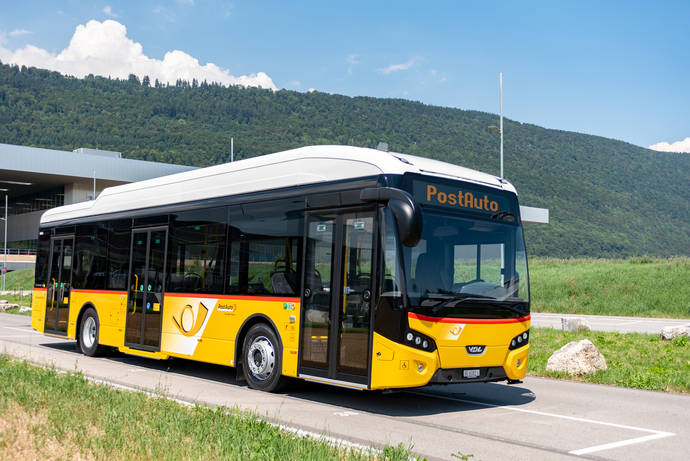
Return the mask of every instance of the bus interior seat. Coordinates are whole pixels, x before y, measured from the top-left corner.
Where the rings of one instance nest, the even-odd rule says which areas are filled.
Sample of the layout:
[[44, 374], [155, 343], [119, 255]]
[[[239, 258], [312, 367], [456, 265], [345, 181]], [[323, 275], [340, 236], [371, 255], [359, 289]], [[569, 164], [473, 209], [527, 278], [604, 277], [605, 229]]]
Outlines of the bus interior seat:
[[420, 255], [419, 256], [416, 263], [415, 280], [416, 289], [421, 292], [430, 292], [447, 291], [448, 288], [445, 286], [444, 279], [441, 269], [441, 264], [437, 256], [428, 252]]
[[[286, 270], [287, 271], [272, 272], [270, 276], [270, 280], [273, 290], [274, 294], [289, 295], [294, 295], [296, 291], [295, 286], [296, 279], [295, 274], [291, 272]], [[290, 280], [292, 277], [292, 281]]]

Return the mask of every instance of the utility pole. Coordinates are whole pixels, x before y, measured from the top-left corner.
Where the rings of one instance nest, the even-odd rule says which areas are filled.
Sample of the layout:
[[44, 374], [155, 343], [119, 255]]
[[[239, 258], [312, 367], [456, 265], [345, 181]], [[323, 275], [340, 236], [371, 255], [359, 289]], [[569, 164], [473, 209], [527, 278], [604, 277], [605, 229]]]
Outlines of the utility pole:
[[4, 230], [4, 256], [2, 274], [2, 291], [6, 291], [6, 282], [7, 260], [7, 236], [8, 228], [7, 224], [8, 214], [8, 196], [6, 193], [5, 198], [5, 207]]
[[500, 72], [499, 77], [499, 92], [500, 114], [500, 125], [499, 129], [500, 133], [500, 178], [502, 179], [504, 178], [503, 155], [503, 99], [502, 92], [503, 94], [502, 87], [502, 72]]

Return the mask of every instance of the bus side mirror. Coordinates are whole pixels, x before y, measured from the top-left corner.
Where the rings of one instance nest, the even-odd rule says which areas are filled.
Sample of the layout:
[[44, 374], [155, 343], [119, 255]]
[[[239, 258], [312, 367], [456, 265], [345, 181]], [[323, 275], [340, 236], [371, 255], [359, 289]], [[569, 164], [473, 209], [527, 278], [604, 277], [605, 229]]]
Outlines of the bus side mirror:
[[396, 220], [398, 235], [402, 243], [408, 247], [413, 247], [417, 245], [422, 236], [423, 226], [422, 214], [421, 209], [410, 194], [400, 189], [387, 187], [381, 187], [379, 188], [366, 188], [361, 191], [360, 195], [360, 199], [365, 202], [383, 203], [388, 205]]

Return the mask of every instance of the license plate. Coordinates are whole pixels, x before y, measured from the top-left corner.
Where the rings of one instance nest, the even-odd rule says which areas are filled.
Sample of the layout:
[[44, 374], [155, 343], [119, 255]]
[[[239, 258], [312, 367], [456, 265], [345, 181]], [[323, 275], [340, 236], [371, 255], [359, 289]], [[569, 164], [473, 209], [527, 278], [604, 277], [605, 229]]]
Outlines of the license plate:
[[463, 370], [463, 374], [464, 378], [466, 378], [470, 379], [479, 377], [480, 373], [480, 369], [470, 369], [468, 370]]

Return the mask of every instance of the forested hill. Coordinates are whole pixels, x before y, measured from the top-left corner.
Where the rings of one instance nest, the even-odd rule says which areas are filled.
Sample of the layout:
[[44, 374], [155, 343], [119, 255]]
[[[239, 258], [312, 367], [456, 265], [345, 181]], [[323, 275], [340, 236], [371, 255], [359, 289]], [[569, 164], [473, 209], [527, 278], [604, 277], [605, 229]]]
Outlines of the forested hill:
[[[317, 92], [272, 91], [181, 82], [175, 87], [149, 87], [132, 76], [128, 82], [90, 76], [85, 79], [68, 78], [54, 72], [0, 65], [0, 142], [68, 150], [83, 146], [124, 152], [125, 157], [204, 166], [229, 161], [230, 138], [234, 136], [236, 158], [244, 158], [311, 144], [347, 144], [370, 147], [386, 141], [393, 151], [431, 157], [488, 172], [499, 173], [498, 136], [486, 128], [499, 122], [494, 114], [438, 107], [404, 100], [333, 95]], [[550, 208], [551, 224], [527, 226], [527, 245], [531, 255], [614, 257], [645, 254], [665, 256], [690, 254], [690, 155], [655, 152], [619, 141], [505, 120], [505, 176], [517, 186], [522, 204]]]

